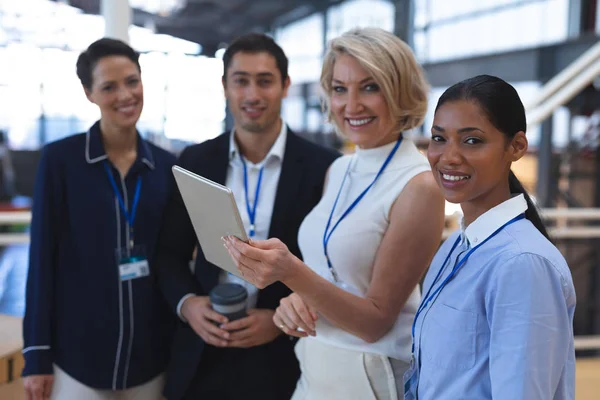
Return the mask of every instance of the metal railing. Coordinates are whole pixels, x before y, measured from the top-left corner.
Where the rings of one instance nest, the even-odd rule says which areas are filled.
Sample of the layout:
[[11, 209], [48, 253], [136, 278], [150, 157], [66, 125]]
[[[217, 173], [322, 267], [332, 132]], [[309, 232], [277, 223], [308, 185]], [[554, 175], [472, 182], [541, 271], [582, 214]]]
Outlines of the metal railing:
[[[31, 219], [31, 211], [6, 211], [4, 212], [0, 212], [0, 225], [30, 224]], [[12, 244], [23, 244], [29, 242], [29, 233], [0, 233], [0, 246], [6, 246]]]
[[600, 350], [600, 335], [595, 335], [591, 336], [575, 336], [574, 344], [575, 350]]
[[600, 76], [600, 41], [599, 41], [543, 86], [532, 101], [526, 104], [527, 120], [529, 126], [537, 125], [550, 116], [556, 109], [565, 104], [582, 91], [586, 87], [592, 83], [596, 77]]

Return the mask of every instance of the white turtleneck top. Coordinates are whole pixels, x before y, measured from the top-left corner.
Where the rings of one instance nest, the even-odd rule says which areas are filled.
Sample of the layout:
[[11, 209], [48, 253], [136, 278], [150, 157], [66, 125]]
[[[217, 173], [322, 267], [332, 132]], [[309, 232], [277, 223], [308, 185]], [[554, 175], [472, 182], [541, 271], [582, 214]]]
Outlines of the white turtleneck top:
[[[418, 174], [430, 170], [428, 162], [411, 141], [405, 138], [381, 176], [357, 205], [341, 222], [332, 234], [328, 243], [328, 254], [334, 268], [345, 288], [354, 294], [364, 297], [369, 287], [372, 277], [376, 253], [389, 224], [390, 209], [408, 181]], [[349, 174], [344, 183], [331, 223], [330, 229], [349, 206], [373, 180], [396, 143], [395, 142], [373, 149], [357, 149], [355, 154], [342, 157], [335, 161], [330, 168], [327, 184], [322, 199], [303, 221], [299, 231], [299, 244], [305, 263], [313, 270], [326, 279], [332, 280], [323, 249], [323, 234], [334, 203], [349, 164]], [[333, 325], [320, 315], [316, 327], [317, 336], [308, 338], [346, 349], [379, 354], [408, 362], [411, 350], [411, 327], [420, 299], [418, 286], [410, 296], [391, 330], [377, 342], [369, 343]]]

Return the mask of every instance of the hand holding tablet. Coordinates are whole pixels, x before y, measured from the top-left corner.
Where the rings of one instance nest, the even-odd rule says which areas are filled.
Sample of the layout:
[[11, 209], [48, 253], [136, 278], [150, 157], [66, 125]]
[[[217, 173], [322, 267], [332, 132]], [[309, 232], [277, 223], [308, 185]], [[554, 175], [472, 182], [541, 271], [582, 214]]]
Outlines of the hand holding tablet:
[[248, 239], [231, 189], [198, 175], [178, 166], [174, 166], [172, 170], [184, 203], [198, 239], [200, 246], [206, 260], [222, 269], [244, 279], [223, 244], [221, 237], [234, 236], [247, 243]]

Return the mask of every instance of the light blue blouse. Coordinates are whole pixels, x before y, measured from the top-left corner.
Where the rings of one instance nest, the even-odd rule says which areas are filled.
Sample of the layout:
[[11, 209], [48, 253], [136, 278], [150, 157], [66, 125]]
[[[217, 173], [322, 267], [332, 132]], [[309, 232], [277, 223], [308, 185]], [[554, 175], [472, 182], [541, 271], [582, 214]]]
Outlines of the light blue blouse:
[[[575, 292], [569, 268], [559, 251], [525, 218], [509, 225], [476, 250], [437, 296], [417, 317], [415, 329], [415, 356], [419, 379], [417, 389], [418, 399], [471, 399], [550, 400], [575, 399], [575, 356], [572, 324], [576, 301]], [[522, 194], [518, 195], [483, 214], [463, 231], [456, 232], [444, 243], [434, 258], [424, 282], [423, 293], [427, 293], [454, 243], [460, 235], [460, 242], [451, 255], [440, 277], [434, 285], [433, 292], [467, 251], [490, 236], [497, 229], [526, 210], [527, 204]]]

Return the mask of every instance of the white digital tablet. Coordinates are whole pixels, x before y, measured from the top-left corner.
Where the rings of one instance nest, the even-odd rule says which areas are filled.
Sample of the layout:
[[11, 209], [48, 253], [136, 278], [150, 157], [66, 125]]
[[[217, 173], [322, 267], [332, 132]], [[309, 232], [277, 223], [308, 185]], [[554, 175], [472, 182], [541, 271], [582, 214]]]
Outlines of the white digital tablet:
[[178, 187], [206, 260], [226, 271], [242, 278], [241, 274], [223, 244], [222, 237], [227, 236], [235, 236], [243, 241], [249, 242], [231, 189], [198, 175], [178, 166], [174, 166], [172, 170]]

